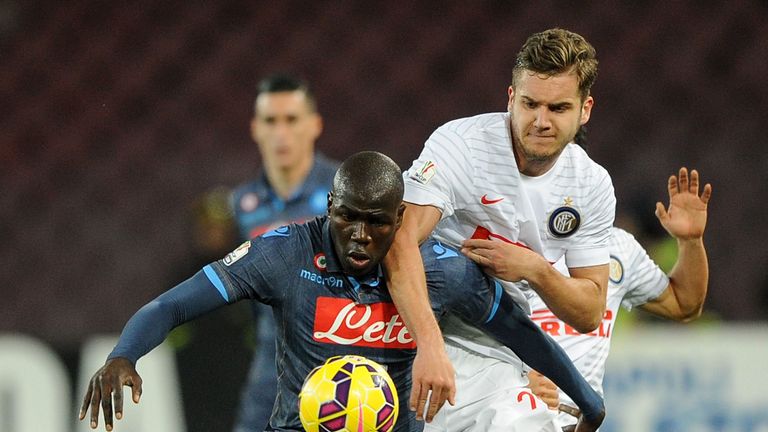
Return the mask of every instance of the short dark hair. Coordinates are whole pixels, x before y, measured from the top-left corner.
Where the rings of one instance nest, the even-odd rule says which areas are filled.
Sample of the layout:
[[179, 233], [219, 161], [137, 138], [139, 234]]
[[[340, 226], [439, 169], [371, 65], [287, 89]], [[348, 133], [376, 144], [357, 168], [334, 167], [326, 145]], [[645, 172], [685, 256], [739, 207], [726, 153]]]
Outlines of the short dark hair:
[[[315, 96], [309, 85], [305, 80], [297, 78], [293, 76], [284, 74], [273, 74], [262, 79], [257, 86], [257, 99], [260, 94], [269, 93], [274, 93], [299, 91], [304, 93], [309, 107], [311, 111], [316, 112], [317, 108]], [[254, 103], [254, 111], [255, 109], [255, 101]]]
[[366, 197], [372, 202], [393, 204], [398, 205], [402, 201], [404, 190], [404, 184], [401, 169], [392, 159], [381, 153], [373, 151], [362, 151], [351, 156], [344, 161], [339, 168], [334, 178], [333, 185], [333, 195], [340, 196], [347, 194]]

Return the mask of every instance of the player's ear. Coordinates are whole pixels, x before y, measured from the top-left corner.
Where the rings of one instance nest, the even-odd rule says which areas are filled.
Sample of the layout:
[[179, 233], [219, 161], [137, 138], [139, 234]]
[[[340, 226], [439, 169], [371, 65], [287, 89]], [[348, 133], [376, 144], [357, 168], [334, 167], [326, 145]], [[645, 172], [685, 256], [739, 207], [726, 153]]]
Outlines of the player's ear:
[[584, 125], [589, 121], [591, 114], [591, 110], [594, 104], [594, 100], [592, 96], [588, 96], [585, 100], [582, 106], [580, 122], [580, 125]]
[[257, 134], [258, 124], [257, 118], [254, 114], [250, 122], [250, 129], [251, 137], [254, 142], [258, 142], [257, 138]]
[[398, 209], [397, 213], [396, 224], [395, 223], [396, 229], [399, 229], [402, 223], [404, 214], [406, 207], [404, 203], [401, 203]]
[[508, 88], [508, 104], [507, 108], [508, 112], [512, 112], [513, 108], [514, 93], [514, 89], [512, 85], [511, 84]]
[[312, 130], [313, 141], [316, 141], [322, 133], [324, 126], [323, 118], [319, 113], [315, 113], [312, 120], [313, 125]]
[[327, 213], [330, 217], [331, 208], [333, 203], [333, 192], [331, 191], [329, 191], [327, 197]]

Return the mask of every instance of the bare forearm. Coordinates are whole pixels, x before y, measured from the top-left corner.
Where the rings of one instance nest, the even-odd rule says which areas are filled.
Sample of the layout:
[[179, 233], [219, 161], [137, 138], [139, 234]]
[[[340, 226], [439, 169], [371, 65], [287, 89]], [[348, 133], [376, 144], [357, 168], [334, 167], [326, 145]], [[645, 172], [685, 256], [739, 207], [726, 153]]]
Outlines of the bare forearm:
[[442, 345], [442, 337], [436, 320], [431, 310], [428, 298], [424, 269], [418, 247], [407, 247], [411, 245], [393, 245], [385, 259], [388, 275], [388, 287], [393, 300], [403, 321], [411, 334], [419, 345], [431, 344], [437, 341]]
[[[606, 290], [592, 279], [577, 276], [569, 277], [564, 276], [549, 264], [545, 266], [537, 266], [537, 271], [533, 272], [526, 278], [548, 307], [556, 316], [581, 333], [588, 333], [598, 327], [603, 317], [606, 305]], [[579, 269], [571, 269], [575, 274]], [[589, 268], [591, 273], [596, 268]], [[607, 287], [607, 273], [605, 282]]]
[[674, 318], [683, 321], [688, 321], [698, 317], [701, 313], [706, 295], [708, 283], [708, 264], [706, 252], [702, 238], [686, 240], [678, 240], [678, 259], [670, 274], [670, 286], [680, 308], [680, 315]]
[[442, 347], [442, 335], [429, 303], [422, 259], [416, 242], [396, 241], [391, 248], [385, 259], [388, 277], [388, 287], [393, 300], [403, 321], [411, 334], [420, 346], [424, 346], [439, 343], [438, 347]]
[[393, 300], [406, 326], [420, 347], [431, 347], [443, 349], [442, 334], [430, 306], [426, 285], [426, 278], [419, 248], [419, 244], [431, 233], [440, 218], [440, 213], [435, 207], [407, 204], [402, 224], [384, 261], [387, 272], [388, 287]]
[[[447, 356], [441, 333], [430, 306], [426, 284], [426, 278], [418, 243], [427, 237], [440, 219], [440, 213], [436, 208], [428, 206], [407, 205], [403, 220], [384, 262], [387, 272], [387, 282], [389, 291], [401, 317], [412, 336], [417, 343], [417, 351], [412, 367], [413, 381], [409, 403], [409, 408], [416, 413], [416, 418], [430, 422], [445, 401], [455, 404], [455, 372]], [[426, 402], [429, 397], [428, 407]]]
[[597, 328], [601, 321], [605, 310], [608, 278], [608, 264], [587, 267], [569, 268], [570, 277], [564, 276], [539, 254], [522, 247], [502, 242], [480, 239], [470, 239], [463, 242], [462, 253], [483, 267], [493, 276], [503, 280], [514, 282], [524, 279], [532, 286], [552, 312], [579, 332], [587, 333]]

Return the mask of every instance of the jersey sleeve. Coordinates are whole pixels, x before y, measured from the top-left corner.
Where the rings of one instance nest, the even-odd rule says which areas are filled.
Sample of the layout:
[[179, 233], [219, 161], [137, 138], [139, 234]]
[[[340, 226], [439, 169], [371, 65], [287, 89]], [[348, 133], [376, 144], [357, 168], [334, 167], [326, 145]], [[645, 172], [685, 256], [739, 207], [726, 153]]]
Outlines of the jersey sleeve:
[[616, 203], [612, 182], [608, 172], [598, 165], [591, 174], [595, 177], [589, 190], [582, 198], [583, 202], [581, 227], [574, 236], [565, 254], [567, 267], [572, 268], [584, 267], [607, 264], [609, 260], [609, 252], [608, 248], [611, 229], [614, 223]]
[[443, 218], [453, 215], [456, 210], [456, 203], [464, 202], [464, 185], [471, 183], [472, 175], [472, 167], [469, 157], [469, 149], [463, 137], [449, 123], [438, 128], [427, 140], [421, 153], [404, 175], [405, 188], [404, 201], [415, 204], [434, 206], [440, 210]]
[[501, 287], [496, 285], [492, 280], [483, 273], [479, 267], [461, 253], [454, 249], [434, 240], [427, 240], [421, 246], [421, 252], [424, 263], [429, 296], [433, 311], [439, 320], [447, 314], [453, 314], [472, 324], [477, 325], [483, 323], [492, 313], [494, 301], [501, 291]]
[[619, 263], [622, 270], [619, 285], [626, 291], [622, 301], [622, 306], [628, 310], [659, 297], [669, 286], [669, 278], [664, 272], [652, 259], [632, 235], [622, 230], [614, 229], [611, 247], [612, 255]]
[[117, 344], [108, 358], [123, 357], [135, 364], [137, 360], [163, 342], [171, 330], [179, 325], [227, 304], [217, 293], [209, 281], [201, 271], [158, 297], [138, 310], [127, 322], [121, 334]]
[[245, 242], [232, 252], [222, 259], [206, 266], [203, 270], [206, 276], [216, 288], [221, 296], [226, 302], [231, 303], [247, 298], [269, 304], [273, 300], [284, 292], [278, 288], [286, 281], [292, 263], [295, 259], [296, 254], [290, 254], [291, 249], [297, 248], [298, 237], [295, 232], [297, 225], [282, 227], [266, 233], [259, 237]]

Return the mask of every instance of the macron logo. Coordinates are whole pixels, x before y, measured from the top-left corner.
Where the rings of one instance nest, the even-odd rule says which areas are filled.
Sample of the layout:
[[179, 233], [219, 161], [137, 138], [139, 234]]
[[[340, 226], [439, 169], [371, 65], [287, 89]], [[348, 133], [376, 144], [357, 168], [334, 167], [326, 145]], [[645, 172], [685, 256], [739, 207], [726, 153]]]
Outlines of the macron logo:
[[490, 199], [487, 194], [486, 194], [481, 197], [481, 203], [485, 205], [489, 205], [497, 203], [503, 200], [505, 198], [503, 197], [496, 199]]

